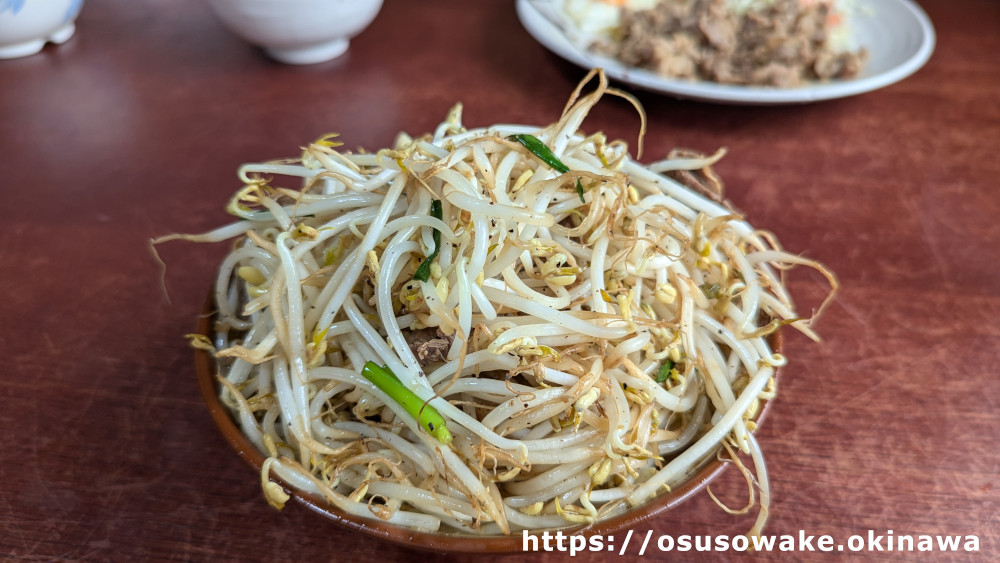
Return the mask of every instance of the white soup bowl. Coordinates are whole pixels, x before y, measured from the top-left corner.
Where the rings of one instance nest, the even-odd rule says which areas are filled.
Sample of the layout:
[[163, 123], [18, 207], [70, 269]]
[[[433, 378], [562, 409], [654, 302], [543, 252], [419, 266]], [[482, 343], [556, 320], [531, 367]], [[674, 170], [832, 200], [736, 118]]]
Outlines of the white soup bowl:
[[59, 44], [67, 41], [75, 34], [75, 20], [83, 4], [83, 0], [0, 0], [0, 60], [27, 56], [40, 52], [47, 42]]
[[382, 0], [209, 0], [212, 9], [225, 26], [248, 42], [264, 49], [266, 53], [276, 60], [290, 64], [313, 64], [333, 59], [345, 53], [349, 46], [349, 40], [362, 32], [375, 18], [382, 6]]

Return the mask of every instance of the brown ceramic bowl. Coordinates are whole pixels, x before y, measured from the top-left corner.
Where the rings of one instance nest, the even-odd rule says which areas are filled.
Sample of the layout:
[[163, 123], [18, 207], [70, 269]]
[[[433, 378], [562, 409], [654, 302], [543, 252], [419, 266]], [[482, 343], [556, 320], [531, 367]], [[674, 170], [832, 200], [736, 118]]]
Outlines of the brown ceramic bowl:
[[[476, 536], [471, 534], [422, 532], [342, 513], [318, 496], [298, 491], [278, 480], [289, 494], [297, 501], [318, 514], [346, 528], [408, 547], [441, 552], [464, 553], [504, 553], [523, 552], [522, 538], [518, 533], [507, 536]], [[619, 515], [585, 526], [565, 527], [564, 533], [580, 533], [586, 536], [597, 535], [607, 536], [620, 530], [634, 527], [675, 507], [704, 488], [730, 465], [713, 457], [684, 482], [670, 491]], [[225, 438], [241, 457], [259, 472], [265, 457], [240, 431], [227, 408], [219, 401], [214, 358], [204, 350], [195, 350], [195, 361], [199, 385], [212, 417]], [[211, 294], [198, 320], [197, 333], [211, 337], [215, 309]], [[783, 342], [778, 331], [770, 339], [771, 348], [778, 352]], [[762, 401], [756, 420], [759, 424], [769, 408], [769, 401]]]

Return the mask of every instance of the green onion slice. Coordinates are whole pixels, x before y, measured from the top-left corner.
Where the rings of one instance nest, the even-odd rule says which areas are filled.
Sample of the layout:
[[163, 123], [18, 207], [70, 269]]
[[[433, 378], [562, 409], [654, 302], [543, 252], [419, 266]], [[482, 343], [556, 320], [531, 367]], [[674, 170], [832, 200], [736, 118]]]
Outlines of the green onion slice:
[[[435, 228], [432, 234], [434, 245], [434, 249], [419, 266], [413, 277], [418, 280], [426, 282], [430, 277], [430, 270], [432, 262], [438, 255], [441, 244], [441, 231]], [[443, 216], [442, 204], [440, 200], [435, 199], [431, 202], [430, 215], [437, 219], [442, 220]]]
[[[570, 172], [570, 168], [561, 161], [554, 154], [543, 142], [533, 135], [527, 134], [518, 134], [508, 137], [511, 139], [519, 142], [537, 157], [552, 168], [561, 173], [565, 173]], [[584, 192], [580, 179], [576, 179], [576, 190], [581, 202], [585, 203]]]
[[655, 381], [658, 383], [662, 383], [666, 381], [670, 376], [671, 372], [674, 368], [674, 364], [671, 360], [667, 359], [661, 366], [658, 371]]
[[368, 361], [362, 369], [362, 375], [399, 404], [415, 419], [421, 427], [443, 444], [448, 445], [452, 440], [452, 436], [446, 427], [446, 421], [434, 407], [426, 403], [410, 390], [404, 386], [394, 374], [386, 367]]

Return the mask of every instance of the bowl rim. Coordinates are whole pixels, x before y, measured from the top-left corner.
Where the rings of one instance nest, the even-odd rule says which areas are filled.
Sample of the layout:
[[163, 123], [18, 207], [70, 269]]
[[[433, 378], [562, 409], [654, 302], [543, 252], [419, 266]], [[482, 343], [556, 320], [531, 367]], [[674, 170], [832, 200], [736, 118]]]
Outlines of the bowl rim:
[[[507, 536], [486, 536], [422, 532], [372, 519], [363, 518], [341, 512], [317, 495], [295, 489], [275, 475], [270, 479], [280, 484], [293, 499], [310, 510], [345, 528], [401, 546], [436, 552], [478, 554], [523, 553], [523, 533], [513, 533]], [[636, 526], [675, 507], [699, 492], [720, 475], [732, 464], [711, 456], [687, 479], [669, 491], [615, 516], [587, 525], [569, 526], [557, 529], [566, 534], [599, 535], [603, 536]], [[228, 409], [219, 400], [214, 357], [206, 350], [195, 348], [195, 367], [200, 390], [213, 420], [227, 442], [244, 461], [259, 472], [265, 458], [237, 426]], [[214, 292], [210, 291], [197, 322], [196, 333], [212, 338], [215, 313]], [[761, 400], [754, 420], [759, 427], [770, 407], [771, 400]], [[777, 353], [782, 347], [783, 339], [779, 329], [768, 337], [771, 348]], [[774, 377], [778, 377], [781, 369], [776, 367]]]

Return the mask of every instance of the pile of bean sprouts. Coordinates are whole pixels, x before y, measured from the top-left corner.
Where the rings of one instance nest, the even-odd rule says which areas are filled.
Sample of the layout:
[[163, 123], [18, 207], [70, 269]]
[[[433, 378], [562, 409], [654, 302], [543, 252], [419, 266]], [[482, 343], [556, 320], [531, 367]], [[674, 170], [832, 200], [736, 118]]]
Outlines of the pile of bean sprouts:
[[[782, 271], [797, 265], [812, 266], [837, 283], [821, 265], [782, 250], [772, 235], [755, 230], [727, 205], [668, 176], [679, 170], [711, 178], [710, 167], [720, 156], [675, 156], [644, 166], [632, 159], [625, 142], [579, 131], [583, 119], [604, 94], [629, 95], [608, 87], [602, 72], [594, 70], [575, 90], [558, 122], [543, 128], [507, 124], [466, 130], [458, 104], [433, 133], [415, 139], [401, 133], [394, 147], [373, 153], [345, 151], [331, 134], [307, 146], [298, 159], [241, 166], [242, 186], [228, 209], [241, 220], [206, 234], [165, 237], [201, 241], [236, 240], [221, 265], [214, 289], [217, 306], [214, 335], [197, 343], [216, 355], [221, 398], [249, 440], [267, 456], [260, 475], [266, 498], [279, 509], [288, 497], [272, 477], [325, 499], [339, 511], [423, 531], [496, 535], [592, 523], [640, 504], [676, 486], [716, 455], [749, 455], [756, 475], [737, 463], [760, 496], [760, 513], [750, 533], [759, 533], [767, 517], [768, 483], [763, 457], [753, 433], [760, 401], [775, 395], [775, 369], [787, 360], [769, 347], [768, 335], [787, 323], [815, 338], [808, 319], [799, 319], [782, 281]], [[361, 374], [368, 361], [384, 367], [423, 403], [416, 416]], [[407, 335], [433, 328], [441, 356], [428, 362], [409, 345]], [[535, 137], [569, 172], [559, 172], [517, 138]], [[429, 432], [420, 419], [435, 413], [451, 433], [447, 443]], [[419, 266], [430, 261], [427, 280], [415, 278]], [[440, 202], [441, 218], [429, 212], [435, 199]]]

